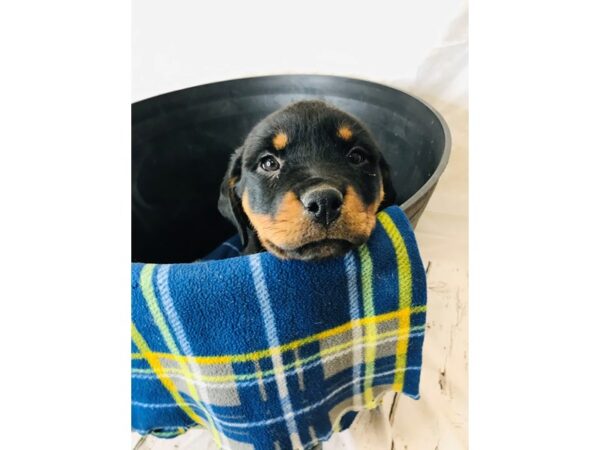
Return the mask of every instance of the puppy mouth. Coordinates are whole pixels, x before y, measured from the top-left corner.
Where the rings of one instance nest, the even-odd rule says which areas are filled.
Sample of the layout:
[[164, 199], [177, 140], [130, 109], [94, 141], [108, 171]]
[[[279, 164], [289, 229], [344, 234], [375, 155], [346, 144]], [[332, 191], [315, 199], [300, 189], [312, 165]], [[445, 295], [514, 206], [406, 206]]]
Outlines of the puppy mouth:
[[344, 239], [339, 239], [325, 238], [327, 239], [316, 240], [291, 249], [285, 249], [277, 246], [270, 242], [269, 245], [275, 247], [278, 253], [283, 257], [287, 259], [310, 260], [315, 260], [329, 258], [333, 258], [342, 255], [363, 243], [361, 242], [354, 242]]

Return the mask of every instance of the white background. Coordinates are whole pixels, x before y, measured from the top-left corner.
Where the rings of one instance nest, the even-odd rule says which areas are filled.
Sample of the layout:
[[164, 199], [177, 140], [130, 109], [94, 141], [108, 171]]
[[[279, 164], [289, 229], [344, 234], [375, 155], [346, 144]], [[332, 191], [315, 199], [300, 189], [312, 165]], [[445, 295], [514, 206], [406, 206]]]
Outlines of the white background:
[[[258, 75], [289, 73], [308, 73], [335, 74], [389, 83], [398, 86], [433, 85], [442, 80], [445, 99], [466, 104], [467, 62], [466, 45], [466, 2], [462, 0], [422, 0], [417, 2], [372, 0], [368, 2], [311, 0], [289, 3], [274, 0], [253, 2], [225, 1], [207, 3], [196, 1], [133, 0], [132, 96], [134, 101], [178, 89], [214, 81]], [[438, 52], [451, 50], [457, 46], [459, 55], [453, 55], [451, 72], [456, 79], [449, 78], [447, 68], [438, 66], [433, 72], [429, 66], [432, 60], [441, 61]]]

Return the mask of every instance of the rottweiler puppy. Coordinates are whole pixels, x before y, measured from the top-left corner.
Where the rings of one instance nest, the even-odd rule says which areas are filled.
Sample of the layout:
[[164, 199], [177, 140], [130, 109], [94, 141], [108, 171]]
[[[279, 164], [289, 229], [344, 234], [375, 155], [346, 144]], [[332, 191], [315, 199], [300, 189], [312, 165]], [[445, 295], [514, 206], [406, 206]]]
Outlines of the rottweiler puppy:
[[234, 152], [222, 184], [218, 206], [221, 213], [235, 224], [240, 235], [245, 255], [266, 250], [283, 259], [312, 260], [338, 256], [366, 242], [375, 226], [378, 211], [396, 202], [396, 194], [392, 185], [387, 164], [368, 130], [353, 116], [319, 101], [301, 101], [274, 112], [256, 125], [250, 132], [242, 146]]

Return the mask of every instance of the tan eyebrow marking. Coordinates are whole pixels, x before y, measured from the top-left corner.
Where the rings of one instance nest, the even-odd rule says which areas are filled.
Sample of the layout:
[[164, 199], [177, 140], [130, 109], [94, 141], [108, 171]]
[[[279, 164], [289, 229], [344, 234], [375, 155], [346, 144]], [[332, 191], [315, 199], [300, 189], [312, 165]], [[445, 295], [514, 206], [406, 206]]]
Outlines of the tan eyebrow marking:
[[351, 129], [346, 125], [341, 125], [338, 129], [337, 134], [339, 137], [345, 141], [349, 141], [352, 138], [353, 134]]
[[277, 150], [283, 150], [286, 146], [288, 143], [288, 137], [286, 133], [281, 131], [277, 133], [276, 133], [272, 140], [273, 147]]

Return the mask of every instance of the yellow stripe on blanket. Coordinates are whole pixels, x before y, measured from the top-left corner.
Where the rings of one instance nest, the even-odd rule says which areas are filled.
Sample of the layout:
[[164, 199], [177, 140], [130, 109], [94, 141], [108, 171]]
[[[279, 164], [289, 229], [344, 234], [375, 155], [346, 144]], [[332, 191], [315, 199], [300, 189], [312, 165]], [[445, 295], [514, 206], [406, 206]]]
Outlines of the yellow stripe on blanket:
[[[332, 346], [322, 350], [315, 354], [302, 359], [297, 359], [276, 369], [271, 369], [264, 371], [258, 371], [254, 373], [244, 374], [218, 375], [213, 376], [205, 375], [195, 375], [193, 380], [215, 384], [234, 382], [247, 381], [267, 377], [284, 373], [291, 369], [298, 370], [304, 370], [304, 366], [314, 361], [332, 354], [336, 354], [356, 345], [375, 345], [385, 339], [399, 335], [398, 331], [395, 330], [376, 334], [374, 342], [372, 337], [363, 336], [356, 340], [347, 342]], [[181, 369], [173, 368], [164, 368], [164, 373], [175, 375], [186, 376]], [[153, 373], [153, 369], [132, 369], [133, 373], [137, 373], [141, 374], [148, 373]], [[424, 326], [416, 327], [412, 331], [422, 331]], [[399, 338], [407, 339], [410, 335], [400, 335]], [[367, 344], [368, 339], [371, 343]]]
[[[378, 219], [391, 240], [396, 253], [398, 272], [398, 290], [400, 294], [400, 309], [401, 313], [398, 318], [399, 322], [397, 347], [396, 352], [396, 369], [403, 368], [406, 366], [406, 357], [408, 345], [408, 333], [410, 329], [410, 316], [409, 312], [412, 301], [412, 271], [409, 257], [405, 243], [399, 231], [390, 216], [385, 212], [378, 213]], [[404, 371], [397, 371], [394, 378], [393, 390], [397, 392], [401, 392], [404, 384]]]
[[[176, 355], [175, 359], [184, 373], [185, 381], [191, 396], [198, 404], [209, 419], [210, 428], [216, 443], [221, 447], [221, 439], [212, 420], [212, 415], [208, 413], [204, 406], [200, 401], [200, 397], [196, 388], [192, 381], [192, 373], [184, 356], [179, 354], [179, 350], [172, 335], [169, 330], [156, 298], [152, 282], [152, 276], [156, 264], [146, 264], [143, 268], [140, 274], [140, 284], [143, 296], [146, 301], [149, 310], [156, 325], [159, 329], [162, 337], [166, 344], [170, 352]], [[163, 374], [162, 367], [159, 361], [158, 364]]]
[[[191, 371], [182, 355], [179, 355], [179, 350], [169, 330], [165, 320], [160, 310], [154, 291], [152, 280], [153, 271], [156, 266], [155, 264], [146, 264], [143, 268], [140, 274], [140, 284], [143, 295], [153, 319], [161, 334], [170, 352], [177, 356], [175, 359], [181, 367], [187, 379], [191, 379]], [[188, 381], [188, 389], [192, 397], [195, 401], [199, 401], [199, 395], [194, 385]]]
[[[398, 310], [376, 316], [363, 318], [350, 321], [341, 325], [305, 338], [300, 339], [271, 349], [265, 349], [250, 353], [215, 356], [189, 356], [160, 352], [153, 352], [154, 355], [161, 358], [177, 360], [183, 358], [187, 360], [191, 360], [201, 365], [206, 365], [247, 362], [259, 359], [271, 357], [271, 352], [276, 349], [281, 353], [292, 350], [317, 341], [343, 333], [355, 327], [360, 327], [370, 324], [375, 324], [395, 318], [399, 318], [403, 314], [407, 314], [422, 313], [426, 311], [426, 305], [411, 307], [408, 311]], [[141, 355], [137, 353], [131, 355], [133, 359], [140, 359]]]
[[146, 359], [148, 363], [163, 385], [171, 395], [179, 407], [193, 420], [200, 425], [207, 427], [206, 422], [191, 409], [180, 394], [174, 382], [166, 374], [160, 362], [158, 357], [151, 352], [146, 342], [133, 322], [131, 325], [131, 331], [132, 339], [137, 347], [141, 350], [142, 354]]
[[[364, 326], [367, 346], [364, 352], [365, 373], [364, 378], [364, 389], [363, 389], [366, 408], [371, 409], [376, 406], [372, 387], [376, 356], [376, 350], [375, 344], [377, 340], [377, 328], [376, 323], [371, 323], [367, 322]], [[375, 317], [375, 312], [373, 300], [372, 280], [373, 264], [367, 246], [364, 245], [359, 248], [359, 252], [361, 271], [361, 282], [363, 294], [363, 306], [365, 319]]]

